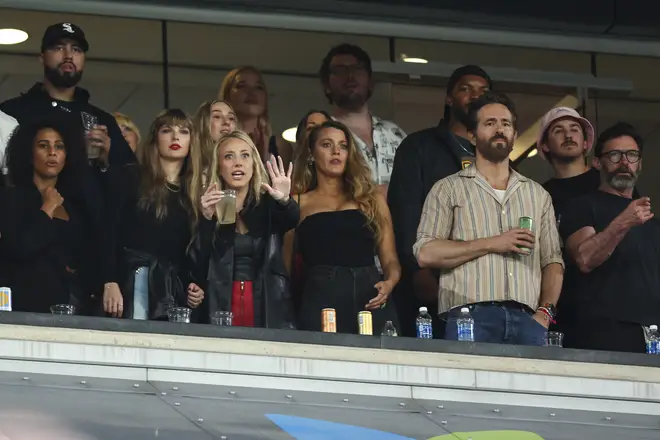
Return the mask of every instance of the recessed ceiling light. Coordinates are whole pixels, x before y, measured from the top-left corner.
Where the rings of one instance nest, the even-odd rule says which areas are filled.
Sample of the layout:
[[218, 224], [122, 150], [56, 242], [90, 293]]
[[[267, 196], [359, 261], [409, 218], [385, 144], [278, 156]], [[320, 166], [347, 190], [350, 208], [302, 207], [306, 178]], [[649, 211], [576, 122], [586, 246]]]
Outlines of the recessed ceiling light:
[[428, 63], [428, 60], [423, 58], [415, 57], [410, 57], [405, 54], [401, 54], [401, 58], [404, 62], [411, 63], [425, 64]]
[[5, 45], [12, 45], [22, 43], [28, 39], [28, 34], [24, 31], [17, 29], [4, 28], [6, 29], [0, 29], [0, 44]]
[[296, 141], [297, 127], [292, 127], [290, 128], [285, 130], [282, 134], [283, 139], [291, 143], [295, 143]]
[[532, 150], [527, 156], [527, 158], [530, 158], [536, 156], [538, 154], [538, 150], [536, 148]]

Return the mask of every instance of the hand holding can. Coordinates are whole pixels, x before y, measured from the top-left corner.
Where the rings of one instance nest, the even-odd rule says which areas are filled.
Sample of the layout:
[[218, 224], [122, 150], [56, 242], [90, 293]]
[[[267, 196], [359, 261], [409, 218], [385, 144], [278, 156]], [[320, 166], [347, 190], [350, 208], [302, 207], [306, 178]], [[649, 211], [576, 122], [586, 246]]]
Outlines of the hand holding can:
[[[523, 216], [519, 218], [519, 228], [528, 230], [533, 233], [533, 220], [531, 217]], [[531, 248], [524, 247], [522, 246], [517, 246], [522, 250], [523, 250], [528, 254], [532, 252]]]

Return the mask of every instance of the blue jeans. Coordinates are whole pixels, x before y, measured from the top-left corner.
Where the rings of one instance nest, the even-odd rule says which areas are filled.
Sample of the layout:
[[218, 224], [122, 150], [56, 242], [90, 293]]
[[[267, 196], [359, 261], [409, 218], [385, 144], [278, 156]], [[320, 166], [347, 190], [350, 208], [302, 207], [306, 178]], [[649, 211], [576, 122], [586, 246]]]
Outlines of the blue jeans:
[[149, 275], [149, 267], [141, 267], [136, 270], [134, 280], [134, 293], [133, 297], [134, 301], [133, 306], [133, 319], [140, 320], [148, 320], [149, 304], [149, 289], [148, 285]]
[[[517, 345], [540, 346], [545, 345], [547, 329], [536, 321], [529, 312], [525, 311], [522, 306], [515, 306], [490, 303], [486, 304], [478, 304], [467, 306], [474, 320], [474, 336], [475, 342], [501, 343]], [[457, 319], [461, 313], [461, 307], [456, 307], [449, 312], [445, 318], [447, 322], [445, 333], [445, 340], [458, 340], [457, 327]]]

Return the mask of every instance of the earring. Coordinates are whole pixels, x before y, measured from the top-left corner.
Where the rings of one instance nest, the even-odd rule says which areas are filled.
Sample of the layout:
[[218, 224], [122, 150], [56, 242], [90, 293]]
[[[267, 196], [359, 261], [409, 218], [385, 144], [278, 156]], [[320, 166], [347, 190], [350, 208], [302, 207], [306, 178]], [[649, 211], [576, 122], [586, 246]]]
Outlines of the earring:
[[307, 161], [309, 166], [312, 166], [314, 163], [314, 158], [310, 156]]

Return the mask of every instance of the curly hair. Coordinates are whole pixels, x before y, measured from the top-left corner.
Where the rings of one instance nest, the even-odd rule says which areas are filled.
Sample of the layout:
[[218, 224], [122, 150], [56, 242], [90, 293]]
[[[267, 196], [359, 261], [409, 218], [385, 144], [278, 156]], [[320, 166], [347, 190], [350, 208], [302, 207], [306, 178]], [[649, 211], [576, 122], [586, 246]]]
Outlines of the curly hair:
[[5, 151], [4, 164], [8, 172], [7, 178], [10, 186], [23, 187], [34, 185], [34, 168], [33, 164], [34, 144], [37, 134], [44, 129], [52, 129], [60, 135], [64, 144], [66, 155], [64, 167], [58, 176], [57, 185], [58, 189], [76, 190], [81, 184], [80, 180], [84, 172], [84, 167], [88, 166], [83, 129], [81, 125], [76, 123], [67, 115], [58, 115], [18, 126], [11, 135]]
[[369, 226], [374, 233], [377, 243], [381, 238], [381, 226], [387, 222], [386, 214], [379, 208], [377, 187], [372, 178], [371, 171], [361, 152], [357, 148], [350, 130], [341, 122], [330, 120], [318, 126], [314, 127], [307, 138], [306, 147], [301, 150], [294, 167], [293, 192], [301, 194], [314, 190], [318, 186], [316, 165], [312, 161], [312, 152], [322, 132], [327, 129], [332, 128], [342, 131], [346, 139], [348, 148], [348, 156], [343, 176], [344, 182], [344, 190], [349, 199], [356, 202], [360, 211], [366, 216]]

